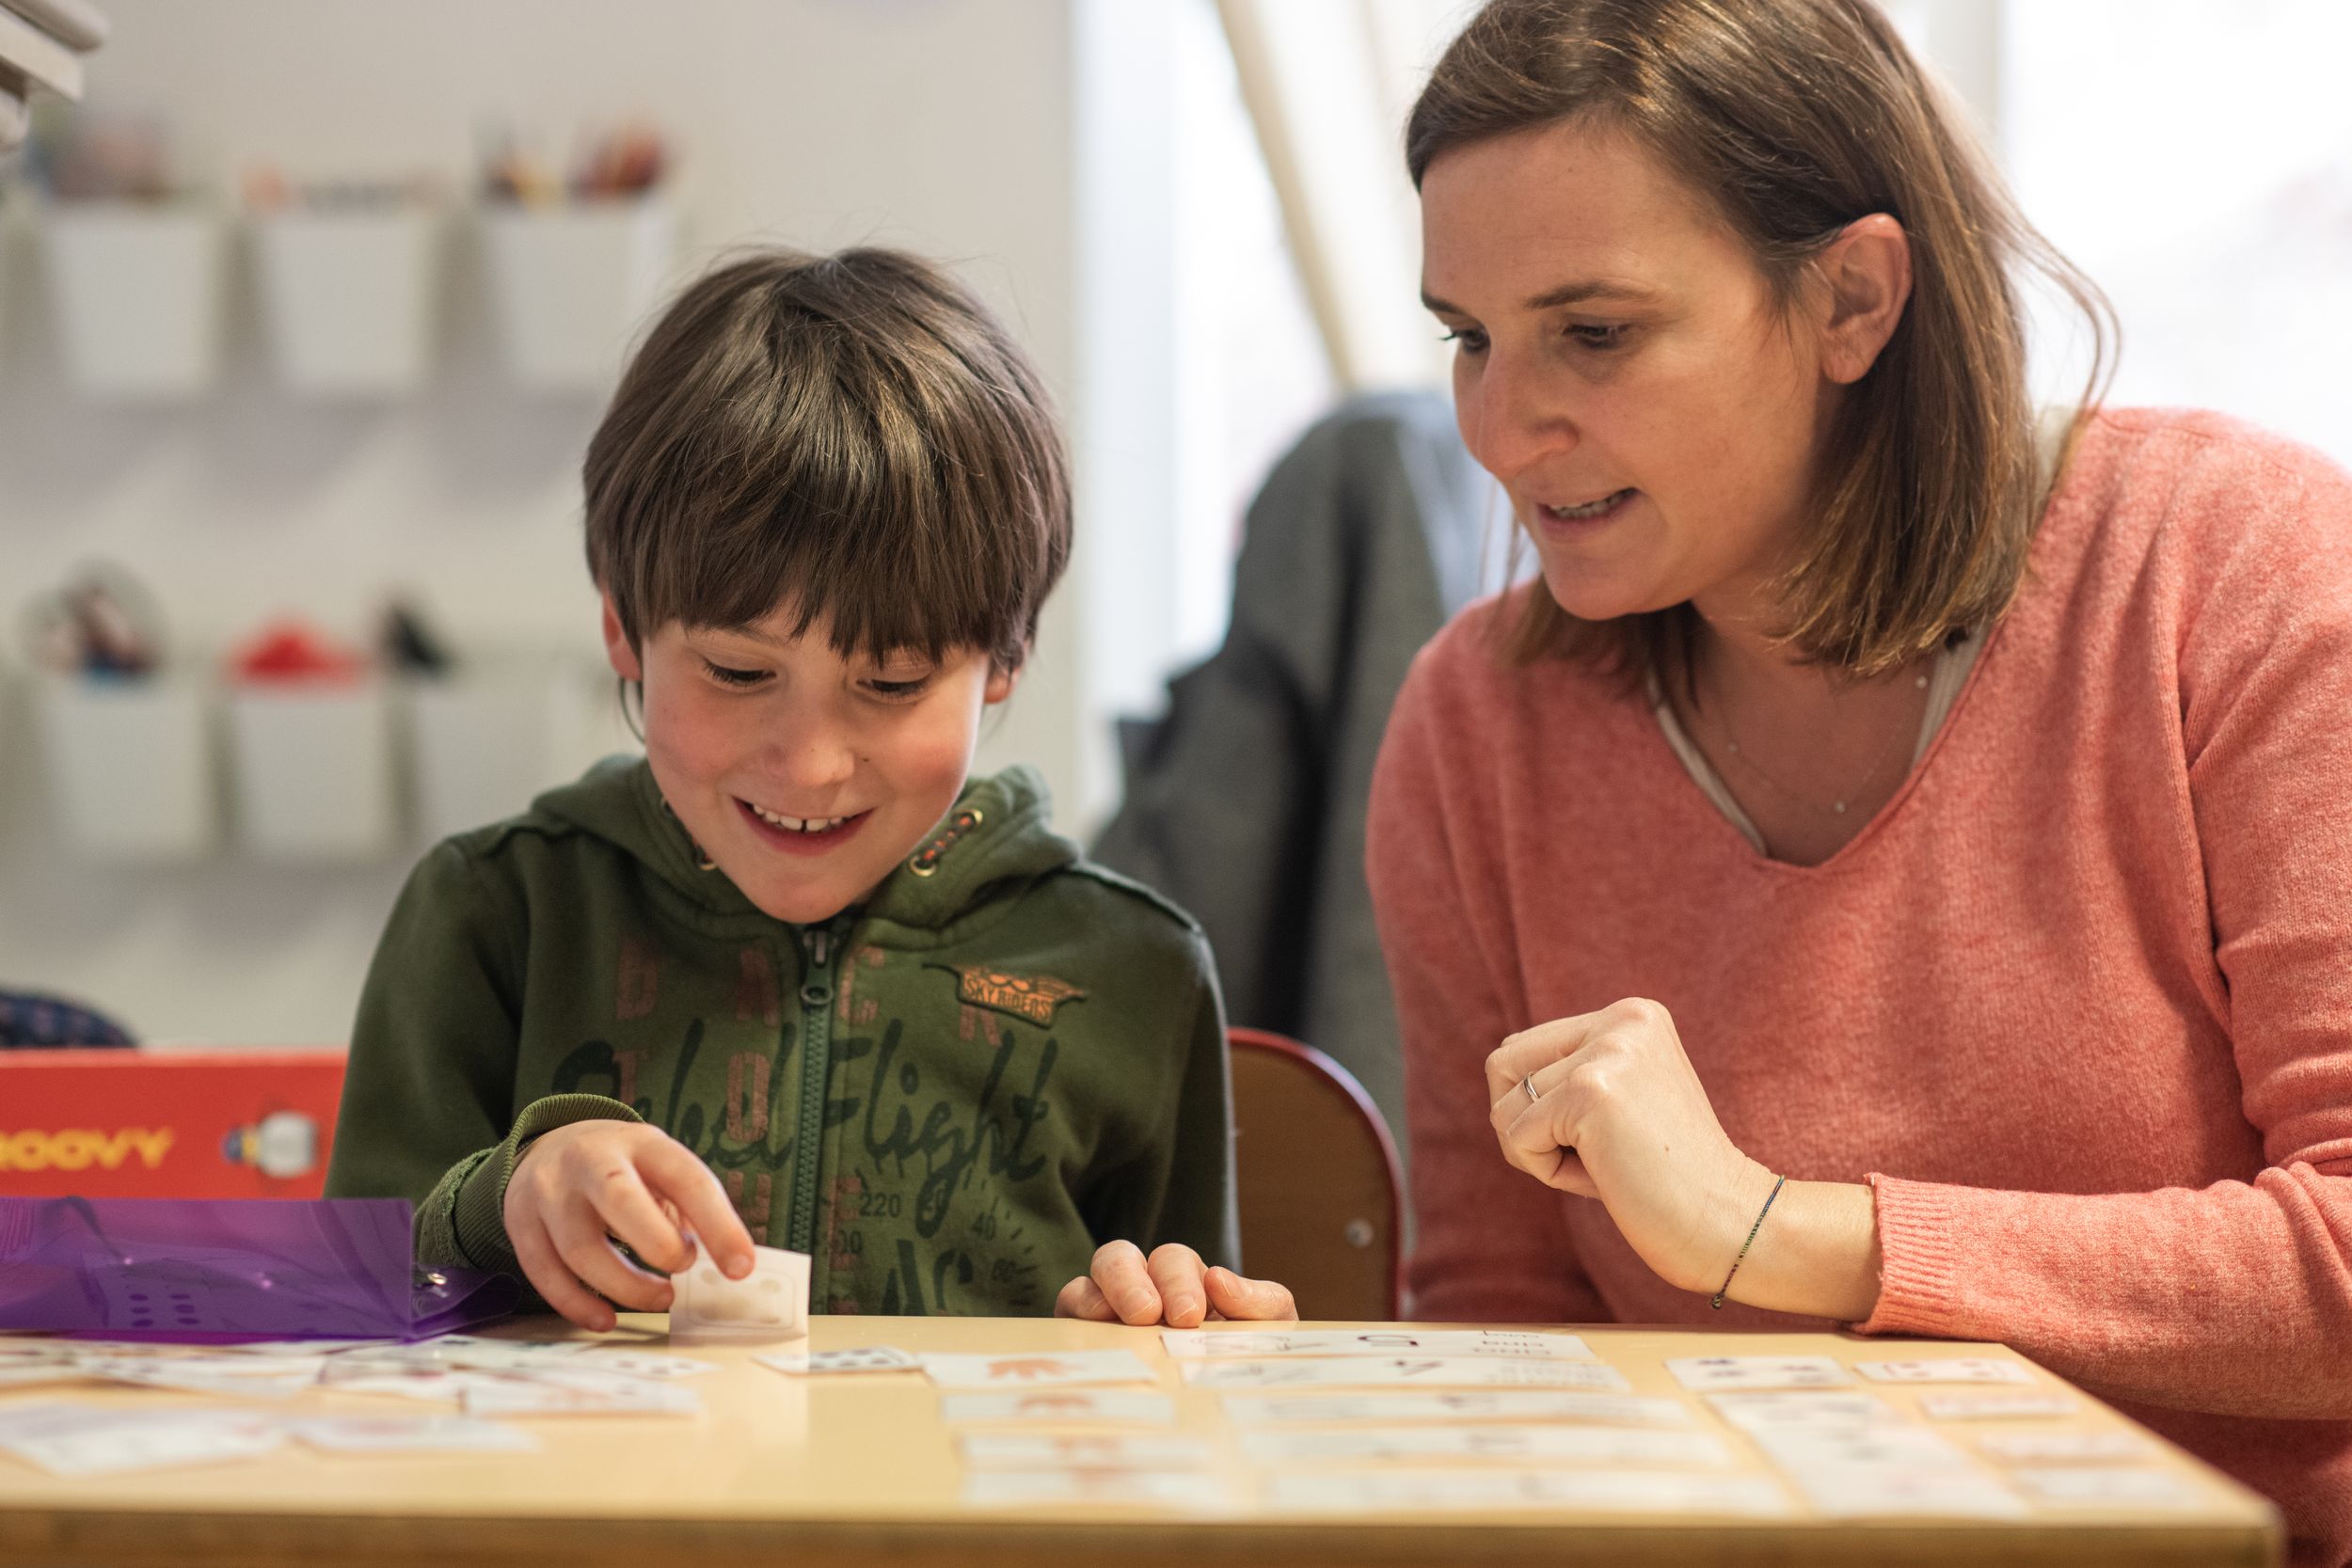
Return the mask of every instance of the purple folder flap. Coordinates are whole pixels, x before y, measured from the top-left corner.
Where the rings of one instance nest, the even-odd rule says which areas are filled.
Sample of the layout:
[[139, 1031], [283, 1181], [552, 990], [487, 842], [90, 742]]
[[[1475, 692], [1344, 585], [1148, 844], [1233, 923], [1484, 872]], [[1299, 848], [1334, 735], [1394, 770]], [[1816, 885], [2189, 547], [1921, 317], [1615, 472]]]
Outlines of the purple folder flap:
[[404, 1199], [149, 1199], [0, 1198], [0, 1328], [143, 1338], [415, 1338], [481, 1322], [513, 1309], [514, 1284], [475, 1271], [439, 1270], [419, 1275], [412, 1268], [410, 1203]]

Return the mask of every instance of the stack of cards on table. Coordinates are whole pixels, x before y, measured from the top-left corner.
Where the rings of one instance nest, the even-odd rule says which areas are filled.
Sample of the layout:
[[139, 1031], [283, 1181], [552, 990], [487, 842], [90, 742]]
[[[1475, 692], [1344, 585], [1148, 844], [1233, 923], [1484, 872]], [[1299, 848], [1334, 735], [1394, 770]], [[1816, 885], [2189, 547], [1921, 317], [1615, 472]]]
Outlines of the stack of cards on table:
[[[312, 1340], [206, 1346], [0, 1337], [0, 1392], [100, 1383], [267, 1402], [278, 1408], [94, 1405], [50, 1399], [0, 1403], [0, 1449], [60, 1476], [81, 1476], [252, 1457], [291, 1442], [336, 1452], [522, 1450], [537, 1447], [530, 1434], [480, 1418], [486, 1416], [693, 1414], [701, 1401], [675, 1380], [711, 1370], [711, 1362], [580, 1341], [537, 1343], [452, 1335], [417, 1343]], [[292, 1397], [316, 1388], [339, 1394], [387, 1394], [461, 1405], [465, 1414], [386, 1415], [289, 1408]]]
[[[2149, 1460], [2147, 1444], [2127, 1433], [2002, 1434], [1978, 1441], [1975, 1453], [1890, 1405], [1868, 1386], [1989, 1385], [2041, 1388], [2030, 1370], [2012, 1360], [1965, 1356], [1856, 1363], [1862, 1384], [1832, 1358], [1743, 1356], [1674, 1359], [1667, 1366], [1685, 1387], [1703, 1392], [1724, 1420], [1748, 1436], [1821, 1513], [1844, 1518], [1917, 1515], [2017, 1518], [2027, 1512], [2026, 1502], [2179, 1507], [2195, 1503], [2195, 1487], [2176, 1473], [2150, 1465], [2074, 1468], [2077, 1461]], [[1919, 1412], [1934, 1420], [2066, 1415], [2075, 1407], [2072, 1399], [2037, 1392], [1922, 1398]], [[1984, 1460], [2020, 1466], [2002, 1473]]]

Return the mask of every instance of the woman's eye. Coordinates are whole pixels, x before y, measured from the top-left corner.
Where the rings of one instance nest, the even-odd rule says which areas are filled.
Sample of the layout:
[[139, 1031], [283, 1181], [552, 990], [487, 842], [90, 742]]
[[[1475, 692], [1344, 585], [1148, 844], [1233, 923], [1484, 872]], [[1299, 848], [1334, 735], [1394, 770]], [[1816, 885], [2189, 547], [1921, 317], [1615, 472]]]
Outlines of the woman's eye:
[[706, 668], [711, 677], [723, 685], [746, 688], [758, 684], [768, 676], [765, 671], [735, 669], [719, 665], [705, 659]]
[[1590, 349], [1606, 350], [1621, 347], [1630, 329], [1625, 323], [1606, 325], [1571, 325], [1566, 330], [1566, 335], [1581, 345]]
[[1469, 354], [1483, 353], [1487, 345], [1486, 336], [1481, 329], [1464, 327], [1449, 330], [1438, 341], [1456, 344], [1459, 352]]

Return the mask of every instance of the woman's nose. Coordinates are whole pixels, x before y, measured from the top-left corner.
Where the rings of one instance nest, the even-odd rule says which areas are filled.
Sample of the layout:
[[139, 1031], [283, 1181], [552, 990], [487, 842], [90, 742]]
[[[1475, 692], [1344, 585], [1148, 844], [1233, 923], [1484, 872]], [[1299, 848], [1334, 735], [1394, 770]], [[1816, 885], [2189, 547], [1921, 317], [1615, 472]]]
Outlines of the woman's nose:
[[1457, 409], [1462, 417], [1464, 441], [1478, 462], [1504, 484], [1511, 484], [1542, 462], [1573, 450], [1580, 438], [1577, 424], [1555, 392], [1523, 362], [1498, 350], [1490, 350], [1466, 397], [1457, 390]]

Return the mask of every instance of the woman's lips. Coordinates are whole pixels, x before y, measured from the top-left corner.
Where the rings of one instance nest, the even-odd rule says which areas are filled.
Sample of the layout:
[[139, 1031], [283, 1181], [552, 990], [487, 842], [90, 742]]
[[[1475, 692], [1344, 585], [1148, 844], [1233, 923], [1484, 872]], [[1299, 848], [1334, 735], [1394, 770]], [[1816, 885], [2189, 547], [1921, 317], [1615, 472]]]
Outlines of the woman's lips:
[[1639, 491], [1628, 486], [1589, 503], [1563, 509], [1536, 502], [1532, 509], [1534, 525], [1545, 536], [1557, 539], [1574, 539], [1587, 536], [1619, 516], [1639, 495]]

